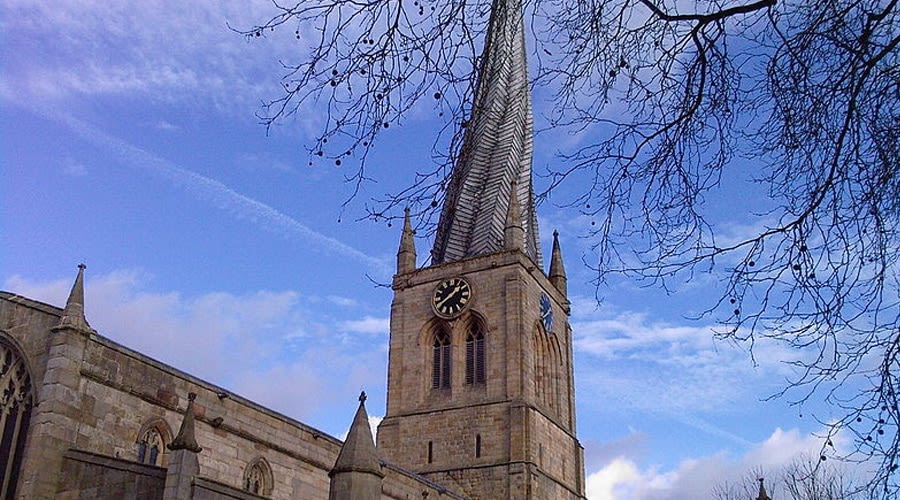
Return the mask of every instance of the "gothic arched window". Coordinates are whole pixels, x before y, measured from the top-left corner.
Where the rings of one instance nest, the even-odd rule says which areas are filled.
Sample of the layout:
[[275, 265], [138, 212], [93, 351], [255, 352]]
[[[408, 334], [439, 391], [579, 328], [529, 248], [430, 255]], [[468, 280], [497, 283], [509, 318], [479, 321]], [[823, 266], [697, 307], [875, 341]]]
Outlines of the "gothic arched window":
[[267, 496], [271, 494], [273, 487], [273, 479], [271, 469], [267, 461], [264, 458], [260, 457], [251, 461], [246, 467], [244, 473], [243, 490], [261, 496]]
[[15, 491], [33, 404], [33, 396], [30, 375], [24, 357], [20, 355], [17, 348], [0, 333], [0, 433], [0, 484], [0, 499], [11, 499], [15, 497]]
[[478, 322], [473, 322], [466, 337], [466, 384], [477, 384], [484, 383], [486, 378], [485, 347], [485, 342], [483, 330]]
[[136, 446], [137, 462], [150, 465], [161, 466], [166, 466], [165, 459], [167, 452], [166, 445], [171, 442], [172, 438], [171, 430], [164, 419], [157, 417], [153, 417], [145, 421], [138, 433], [135, 445]]
[[441, 329], [436, 332], [433, 340], [432, 359], [432, 388], [448, 388], [451, 384], [451, 339], [449, 334], [445, 329]]
[[533, 360], [534, 380], [535, 394], [538, 400], [542, 402], [546, 400], [546, 373], [545, 344], [543, 336], [543, 330], [540, 328], [536, 328], [533, 337]]
[[160, 465], [159, 458], [164, 449], [165, 444], [161, 433], [157, 427], [152, 426], [143, 431], [138, 440], [138, 457], [137, 461], [144, 464], [153, 465]]

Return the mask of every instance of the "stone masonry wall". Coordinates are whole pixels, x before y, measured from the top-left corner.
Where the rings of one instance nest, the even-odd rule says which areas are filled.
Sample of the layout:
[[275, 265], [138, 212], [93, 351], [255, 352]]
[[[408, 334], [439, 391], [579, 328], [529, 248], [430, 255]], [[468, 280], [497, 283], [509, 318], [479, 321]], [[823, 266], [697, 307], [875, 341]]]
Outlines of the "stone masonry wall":
[[[582, 459], [583, 451], [575, 438], [563, 430], [546, 416], [536, 411], [532, 411], [531, 426], [530, 433], [533, 443], [530, 451], [532, 455], [531, 462], [537, 465], [539, 471], [549, 482], [565, 484], [572, 488], [582, 483]], [[569, 495], [555, 494], [551, 496], [539, 496], [536, 498], [564, 498]]]
[[188, 392], [195, 392], [196, 438], [203, 450], [199, 455], [201, 476], [237, 488], [242, 486], [245, 466], [256, 458], [263, 457], [271, 467], [274, 482], [271, 499], [303, 498], [327, 498], [329, 480], [327, 474], [336, 459], [341, 443], [330, 436], [231, 394], [226, 396], [223, 390], [172, 369], [97, 336], [88, 345], [82, 366], [83, 420], [75, 446], [98, 453], [137, 460], [137, 436], [144, 423], [155, 418], [161, 418], [173, 429], [178, 430], [186, 405]]
[[[580, 445], [572, 432], [571, 402], [571, 334], [567, 323], [568, 302], [533, 263], [519, 251], [497, 253], [419, 270], [394, 277], [395, 298], [392, 305], [387, 416], [379, 427], [378, 442], [384, 457], [475, 498], [578, 498], [583, 488]], [[543, 292], [551, 299], [559, 339], [553, 372], [560, 395], [551, 404], [537, 392], [535, 378], [534, 330], [540, 326], [540, 297]], [[433, 290], [440, 281], [455, 276], [465, 277], [474, 292], [467, 311], [450, 320], [437, 319], [431, 307]], [[485, 384], [465, 385], [465, 336], [471, 315], [476, 315], [484, 322], [487, 376]], [[452, 376], [450, 388], [432, 388], [432, 337], [436, 323], [444, 321], [451, 332]], [[537, 489], [548, 492], [550, 496], [532, 496]], [[476, 456], [476, 438], [481, 440], [480, 456]], [[428, 462], [429, 441], [432, 457]]]
[[390, 464], [386, 464], [382, 470], [386, 475], [382, 485], [382, 499], [387, 500], [417, 500], [425, 498], [430, 498], [463, 500], [467, 498], [459, 493], [459, 489], [452, 490], [447, 488], [442, 481], [430, 481], [425, 478]]
[[[343, 443], [331, 436], [145, 356], [98, 335], [66, 331], [51, 331], [59, 323], [61, 309], [0, 291], [0, 334], [11, 337], [27, 359], [35, 388], [47, 387], [41, 416], [31, 420], [22, 477], [32, 482], [18, 491], [27, 493], [25, 498], [93, 498], [98, 484], [117, 485], [110, 491], [148, 491], [146, 498], [155, 498], [156, 474], [161, 474], [160, 493], [164, 484], [169, 454], [163, 449], [157, 467], [137, 464], [139, 432], [149, 424], [162, 425], [169, 440], [176, 432], [183, 418], [188, 392], [195, 392], [196, 438], [203, 450], [199, 455], [200, 477], [208, 485], [195, 489], [196, 498], [212, 498], [213, 483], [233, 492], [224, 498], [255, 498], [241, 491], [245, 466], [257, 458], [265, 459], [272, 471], [272, 499], [328, 499], [329, 473]], [[421, 498], [422, 492], [454, 498], [464, 498], [398, 467], [387, 468], [382, 492], [385, 499]], [[49, 370], [53, 380], [44, 380], [44, 373]], [[54, 361], [49, 363], [51, 346]]]
[[[137, 461], [137, 436], [146, 422], [156, 419], [164, 421], [171, 435], [180, 426], [188, 392], [197, 392], [197, 440], [204, 449], [199, 455], [201, 475], [240, 489], [246, 464], [261, 456], [270, 463], [274, 484], [272, 499], [307, 498], [327, 498], [329, 481], [327, 474], [337, 457], [341, 442], [331, 436], [232, 394], [220, 399], [223, 390], [94, 334], [80, 338], [71, 331], [51, 332], [62, 314], [60, 309], [6, 293], [0, 299], [0, 327], [22, 348], [31, 368], [33, 384], [39, 389], [48, 358], [47, 341], [70, 339], [75, 342], [56, 349], [56, 356], [67, 356], [54, 363], [54, 374], [67, 365], [75, 367], [53, 377], [64, 383], [48, 385], [44, 413], [33, 416], [26, 446], [23, 478], [33, 482], [19, 490], [41, 498], [49, 498], [56, 484], [70, 484], [69, 469], [62, 470], [62, 453], [71, 448], [122, 460]], [[58, 407], [65, 413], [58, 418], [46, 410]], [[159, 462], [164, 467], [168, 458], [164, 451]]]
[[255, 500], [265, 498], [257, 495], [242, 491], [242, 490], [201, 477], [196, 479], [193, 484], [191, 495], [191, 500]]
[[89, 499], [94, 500], [149, 500], [162, 499], [166, 472], [161, 468], [74, 450], [70, 450], [65, 455], [63, 462], [63, 481], [60, 485], [56, 497], [59, 500]]
[[47, 338], [51, 329], [59, 323], [61, 310], [52, 306], [4, 292], [0, 292], [0, 331], [6, 332], [22, 350], [28, 361], [33, 388], [37, 388], [41, 385], [47, 361]]

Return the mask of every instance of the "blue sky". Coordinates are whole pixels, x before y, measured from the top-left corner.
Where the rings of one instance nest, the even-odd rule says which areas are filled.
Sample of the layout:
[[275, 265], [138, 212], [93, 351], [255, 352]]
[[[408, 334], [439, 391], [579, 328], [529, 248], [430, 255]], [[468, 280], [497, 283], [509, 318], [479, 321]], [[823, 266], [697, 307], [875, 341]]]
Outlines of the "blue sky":
[[[248, 26], [270, 13], [268, 2], [139, 2], [6, 0], [0, 7], [0, 170], [0, 284], [3, 289], [62, 306], [79, 262], [87, 263], [87, 320], [104, 335], [338, 436], [346, 432], [360, 388], [369, 392], [369, 415], [379, 416], [384, 410], [390, 291], [372, 283], [390, 281], [400, 227], [360, 220], [366, 200], [408, 183], [416, 169], [431, 165], [431, 145], [440, 125], [433, 110], [423, 106], [387, 134], [369, 162], [382, 173], [349, 207], [340, 206], [352, 189], [342, 181], [350, 167], [309, 160], [305, 148], [322, 117], [315, 105], [266, 133], [254, 115], [260, 102], [278, 94], [279, 59], [290, 59], [294, 33], [275, 34], [249, 43], [225, 25]], [[783, 361], [792, 355], [777, 344], [757, 344], [755, 366], [745, 348], [713, 341], [714, 319], [692, 319], [715, 301], [719, 276], [700, 274], [670, 294], [620, 279], [596, 292], [584, 262], [596, 261], [584, 236], [591, 221], [546, 202], [539, 209], [545, 255], [553, 229], [560, 230], [573, 304], [579, 437], [585, 447], [589, 494], [592, 499], [706, 497], [712, 484], [758, 466], [775, 468], [802, 452], [817, 454], [821, 442], [813, 436], [832, 415], [813, 401], [804, 408], [790, 407], [785, 400], [762, 402], [792, 374]], [[763, 223], [745, 214], [756, 196], [744, 186], [722, 192], [723, 208], [715, 226], [726, 236], [738, 237]], [[554, 162], [555, 148], [583, 140], [550, 132], [536, 137], [535, 170]], [[421, 265], [431, 241], [417, 239]], [[540, 93], [535, 100], [538, 129], [542, 102]]]

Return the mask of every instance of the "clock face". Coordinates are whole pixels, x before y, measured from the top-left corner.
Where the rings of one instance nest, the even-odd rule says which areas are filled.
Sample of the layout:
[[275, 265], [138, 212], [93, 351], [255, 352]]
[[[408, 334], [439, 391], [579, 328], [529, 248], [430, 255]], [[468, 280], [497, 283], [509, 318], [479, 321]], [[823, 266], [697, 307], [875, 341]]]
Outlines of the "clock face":
[[552, 331], [553, 321], [553, 313], [551, 303], [549, 298], [546, 294], [542, 293], [540, 299], [540, 313], [541, 321], [546, 331]]
[[462, 312], [468, 304], [472, 296], [471, 286], [462, 278], [450, 278], [439, 283], [435, 289], [433, 294], [432, 303], [433, 310], [438, 316], [446, 318], [451, 318]]

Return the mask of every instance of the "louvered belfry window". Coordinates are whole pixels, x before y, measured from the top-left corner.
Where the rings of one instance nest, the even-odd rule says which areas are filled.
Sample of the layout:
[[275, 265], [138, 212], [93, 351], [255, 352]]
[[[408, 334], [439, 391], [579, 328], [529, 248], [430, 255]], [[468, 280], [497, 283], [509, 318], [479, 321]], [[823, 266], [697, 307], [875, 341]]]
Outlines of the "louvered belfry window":
[[17, 349], [0, 335], [0, 499], [6, 500], [15, 498], [15, 491], [33, 404], [33, 395], [30, 376], [24, 360], [18, 353]]
[[466, 384], [477, 384], [484, 383], [486, 374], [485, 363], [485, 346], [484, 335], [480, 327], [476, 326], [468, 333], [466, 341]]
[[432, 388], [448, 388], [451, 384], [451, 346], [450, 337], [446, 332], [442, 331], [435, 335], [433, 346]]

